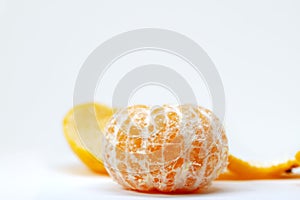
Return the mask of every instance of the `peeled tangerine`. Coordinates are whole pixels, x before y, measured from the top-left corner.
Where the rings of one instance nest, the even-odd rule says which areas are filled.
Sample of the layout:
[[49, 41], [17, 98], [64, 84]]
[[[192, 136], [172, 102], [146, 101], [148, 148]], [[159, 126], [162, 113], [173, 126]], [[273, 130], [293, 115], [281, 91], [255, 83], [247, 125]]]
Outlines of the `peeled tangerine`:
[[223, 170], [227, 166], [228, 150], [228, 146], [227, 139], [222, 124], [212, 112], [204, 108], [193, 105], [172, 106], [168, 105], [150, 107], [143, 105], [135, 105], [119, 111], [113, 116], [105, 127], [103, 145], [103, 160], [106, 168], [111, 177], [125, 188], [140, 191], [147, 192], [156, 191], [169, 193], [170, 192], [180, 193], [191, 192], [199, 189], [203, 190], [207, 188], [210, 184]]

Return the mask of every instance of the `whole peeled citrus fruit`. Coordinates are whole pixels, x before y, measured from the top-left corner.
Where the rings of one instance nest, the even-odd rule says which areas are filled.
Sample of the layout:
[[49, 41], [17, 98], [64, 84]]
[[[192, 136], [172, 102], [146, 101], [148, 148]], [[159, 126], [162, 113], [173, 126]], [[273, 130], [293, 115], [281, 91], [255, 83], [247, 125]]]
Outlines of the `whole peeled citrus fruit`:
[[210, 184], [223, 170], [227, 166], [228, 150], [228, 145], [226, 136], [222, 125], [218, 118], [210, 111], [204, 108], [194, 105], [170, 106], [172, 105], [155, 106], [151, 107], [143, 105], [136, 105], [118, 111], [108, 122], [105, 127], [103, 141], [102, 145], [103, 161], [108, 172], [114, 179], [125, 188], [135, 190], [147, 192], [151, 191], [170, 192], [190, 192], [200, 189], [206, 189]]

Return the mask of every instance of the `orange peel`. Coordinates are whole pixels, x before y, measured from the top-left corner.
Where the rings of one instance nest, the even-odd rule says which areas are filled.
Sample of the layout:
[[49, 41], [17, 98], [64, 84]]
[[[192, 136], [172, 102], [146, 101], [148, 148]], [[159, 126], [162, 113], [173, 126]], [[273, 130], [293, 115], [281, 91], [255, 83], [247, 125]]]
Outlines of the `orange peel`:
[[243, 180], [240, 176], [230, 171], [226, 170], [225, 172], [221, 173], [217, 179], [215, 180]]
[[299, 165], [300, 165], [300, 151], [298, 151], [295, 157]]
[[107, 174], [105, 168], [101, 159], [97, 155], [101, 153], [99, 151], [101, 144], [101, 137], [103, 128], [108, 120], [113, 115], [114, 110], [102, 104], [92, 103], [88, 103], [75, 106], [69, 111], [64, 118], [63, 123], [63, 129], [64, 135], [71, 149], [84, 164], [93, 171], [97, 173], [102, 173]]
[[[290, 160], [278, 164], [265, 167], [257, 166], [253, 165], [250, 163], [240, 159], [230, 154], [228, 159], [229, 163], [227, 167], [228, 171], [220, 175], [218, 179], [221, 180], [245, 180], [266, 179], [271, 179], [288, 178], [291, 173], [292, 169], [300, 166], [298, 161], [295, 158], [294, 160]], [[296, 157], [299, 155], [299, 151]]]

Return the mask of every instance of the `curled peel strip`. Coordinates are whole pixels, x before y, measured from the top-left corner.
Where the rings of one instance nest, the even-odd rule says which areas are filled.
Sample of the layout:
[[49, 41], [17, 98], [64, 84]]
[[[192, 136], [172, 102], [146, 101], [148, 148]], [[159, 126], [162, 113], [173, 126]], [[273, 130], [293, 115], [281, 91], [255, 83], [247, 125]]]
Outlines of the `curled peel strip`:
[[229, 156], [229, 163], [227, 167], [228, 171], [227, 171], [219, 176], [218, 180], [248, 180], [265, 179], [269, 179], [292, 178], [300, 178], [300, 176], [292, 173], [292, 169], [296, 168], [300, 166], [300, 151], [296, 154], [295, 159], [280, 163], [276, 165], [273, 165], [265, 167], [257, 166], [253, 165], [250, 163], [240, 159], [232, 155]]

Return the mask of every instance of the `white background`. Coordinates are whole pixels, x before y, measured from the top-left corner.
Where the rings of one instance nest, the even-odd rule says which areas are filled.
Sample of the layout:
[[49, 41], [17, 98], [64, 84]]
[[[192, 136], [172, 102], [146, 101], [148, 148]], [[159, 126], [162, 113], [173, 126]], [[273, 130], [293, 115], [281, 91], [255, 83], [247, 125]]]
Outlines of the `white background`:
[[[296, 1], [207, 1], [180, 1], [169, 0], [161, 1], [66, 1], [32, 1], [0, 0], [0, 122], [0, 157], [0, 197], [11, 198], [47, 199], [58, 198], [85, 198], [87, 194], [91, 198], [98, 199], [105, 195], [123, 199], [123, 195], [140, 198], [150, 196], [124, 191], [108, 178], [93, 175], [83, 167], [70, 150], [62, 134], [61, 122], [64, 115], [73, 105], [73, 93], [75, 81], [82, 64], [89, 54], [100, 44], [113, 36], [126, 31], [141, 28], [161, 28], [173, 30], [186, 35], [203, 47], [215, 64], [223, 81], [226, 97], [226, 117], [225, 124], [230, 143], [230, 151], [238, 156], [249, 160], [264, 161], [280, 160], [291, 157], [300, 147], [300, 103], [299, 87], [300, 61], [300, 3]], [[260, 194], [263, 199], [274, 195], [280, 198], [287, 194], [291, 197], [300, 194], [300, 181], [280, 182], [215, 183], [211, 192], [202, 197], [238, 198], [242, 195], [250, 198]], [[152, 95], [162, 96], [161, 102], [172, 99], [165, 91], [155, 88], [146, 88], [135, 96], [136, 103]], [[96, 100], [109, 104], [109, 89], [106, 94], [96, 94]], [[203, 104], [209, 106], [205, 97], [206, 91], [199, 86]], [[115, 81], [119, 79], [111, 74], [109, 80]], [[194, 77], [187, 69], [185, 76]], [[188, 197], [199, 198], [198, 194]], [[113, 83], [106, 86], [113, 89]]]

